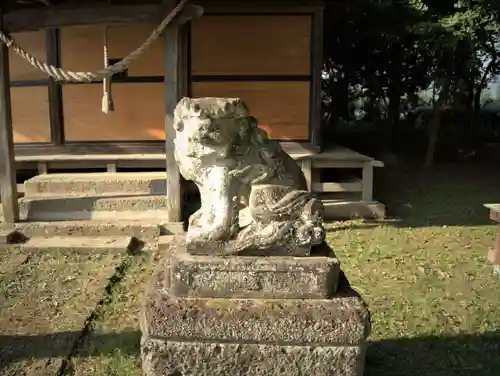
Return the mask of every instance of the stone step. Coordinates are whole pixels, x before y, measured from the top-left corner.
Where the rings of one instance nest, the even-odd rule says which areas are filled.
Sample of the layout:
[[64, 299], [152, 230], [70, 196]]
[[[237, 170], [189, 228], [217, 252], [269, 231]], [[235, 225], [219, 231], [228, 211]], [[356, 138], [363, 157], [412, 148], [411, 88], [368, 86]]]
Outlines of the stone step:
[[83, 252], [92, 253], [96, 251], [101, 254], [103, 251], [114, 252], [127, 252], [134, 253], [142, 250], [142, 244], [135, 238], [128, 236], [106, 237], [94, 237], [72, 236], [65, 237], [61, 236], [54, 236], [50, 237], [34, 237], [26, 241], [23, 245], [23, 249], [28, 252], [44, 252], [48, 251], [71, 252]]
[[119, 196], [98, 196], [46, 197], [42, 196], [38, 197], [34, 196], [19, 199], [21, 218], [30, 221], [61, 221], [96, 220], [137, 220], [154, 219], [158, 221], [164, 221], [167, 217], [167, 197], [164, 195], [141, 195]]
[[170, 293], [176, 297], [199, 298], [300, 299], [328, 299], [334, 295], [337, 290], [340, 268], [339, 260], [331, 256], [335, 254], [330, 249], [326, 250], [328, 257], [321, 256], [303, 257], [274, 257], [244, 256], [218, 257], [213, 255], [207, 256], [198, 256], [187, 253], [182, 237], [170, 243], [171, 256], [168, 267], [165, 271]]
[[182, 223], [161, 223], [157, 220], [151, 221], [118, 220], [106, 221], [66, 221], [44, 222], [23, 222], [12, 225], [4, 225], [0, 227], [4, 231], [11, 231], [15, 229], [25, 237], [29, 238], [36, 237], [67, 236], [132, 236], [142, 240], [148, 241], [157, 238], [162, 235], [178, 234], [183, 232]]
[[324, 207], [325, 212], [324, 217], [325, 220], [339, 220], [362, 219], [370, 219], [381, 220], [385, 218], [386, 214], [386, 210], [385, 205], [377, 201], [367, 201], [345, 200], [330, 199], [321, 197]]
[[56, 195], [62, 196], [69, 195], [115, 195], [146, 194], [166, 194], [166, 171], [158, 172], [142, 172], [94, 173], [68, 173], [48, 174], [38, 175], [24, 182], [25, 196]]

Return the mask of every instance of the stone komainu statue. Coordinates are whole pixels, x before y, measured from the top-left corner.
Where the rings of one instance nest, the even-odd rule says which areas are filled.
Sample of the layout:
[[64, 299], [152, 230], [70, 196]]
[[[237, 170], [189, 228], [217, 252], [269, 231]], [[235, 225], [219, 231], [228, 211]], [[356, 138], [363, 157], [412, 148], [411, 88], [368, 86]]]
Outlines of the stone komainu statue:
[[[248, 106], [240, 98], [184, 98], [176, 106], [174, 124], [176, 133], [175, 144], [175, 157], [181, 173], [185, 179], [194, 181], [200, 190], [201, 208], [190, 217], [187, 238], [188, 249], [192, 253], [219, 254], [307, 254], [313, 246], [324, 242], [323, 213], [323, 204], [308, 192], [304, 175], [297, 164], [280, 146], [278, 142], [270, 141], [266, 133], [257, 126], [257, 120], [249, 114]], [[207, 245], [211, 245], [213, 250], [207, 250]]]

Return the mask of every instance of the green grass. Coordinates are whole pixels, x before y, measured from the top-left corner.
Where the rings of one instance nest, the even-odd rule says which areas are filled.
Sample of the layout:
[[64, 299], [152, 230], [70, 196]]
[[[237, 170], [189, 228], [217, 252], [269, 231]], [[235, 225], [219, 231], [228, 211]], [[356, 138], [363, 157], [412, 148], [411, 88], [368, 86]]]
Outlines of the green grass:
[[328, 240], [335, 248], [344, 270], [352, 285], [366, 300], [372, 313], [373, 326], [366, 370], [366, 375], [406, 375], [421, 372], [428, 375], [474, 375], [496, 375], [500, 374], [500, 289], [500, 280], [492, 276], [492, 271], [486, 260], [486, 251], [492, 243], [496, 230], [493, 226], [461, 227], [396, 228], [389, 225], [364, 229], [355, 222], [337, 232], [332, 225]]
[[498, 228], [489, 220], [487, 210], [481, 206], [489, 202], [500, 202], [500, 174], [493, 170], [468, 167], [447, 166], [429, 172], [401, 171], [386, 171], [386, 177], [379, 180], [379, 190], [385, 193], [384, 202], [388, 204], [390, 214], [398, 220], [375, 226], [360, 222], [354, 222], [330, 225], [328, 237], [329, 243], [335, 248], [347, 277], [367, 301], [373, 316], [373, 328], [365, 375], [413, 375], [420, 374], [438, 376], [467, 375], [500, 375], [500, 280], [492, 275], [492, 269], [487, 260], [487, 252], [493, 243]]
[[[483, 202], [500, 202], [500, 174], [495, 170], [451, 166], [427, 172], [385, 170], [384, 177], [379, 173], [376, 190], [379, 199], [386, 204], [393, 219], [384, 223], [353, 221], [328, 224], [328, 240], [342, 263], [342, 268], [351, 284], [366, 300], [372, 315], [373, 325], [365, 372], [367, 376], [423, 375], [440, 376], [473, 375], [500, 376], [500, 280], [492, 275], [492, 269], [486, 258], [488, 249], [492, 246], [497, 229], [488, 218], [487, 210], [482, 207]], [[138, 315], [145, 286], [157, 261], [157, 255], [136, 258], [124, 277], [112, 290], [106, 304], [94, 324], [90, 333], [74, 354], [70, 374], [76, 376], [140, 376], [139, 341], [140, 337]], [[23, 256], [13, 253], [10, 262], [13, 268], [23, 263]]]

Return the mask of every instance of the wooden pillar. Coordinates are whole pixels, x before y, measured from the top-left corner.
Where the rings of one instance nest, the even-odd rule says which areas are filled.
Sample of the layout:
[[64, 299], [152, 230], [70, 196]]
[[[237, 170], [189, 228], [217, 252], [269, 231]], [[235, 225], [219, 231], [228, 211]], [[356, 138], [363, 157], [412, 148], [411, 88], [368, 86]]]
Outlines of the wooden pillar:
[[[62, 88], [61, 84], [53, 80], [49, 80], [48, 87], [48, 94], [49, 110], [51, 134], [51, 140], [54, 145], [62, 145], [64, 141], [63, 111], [62, 104]], [[47, 63], [59, 67], [61, 66], [60, 57], [60, 34], [58, 29], [54, 28], [50, 28], [45, 30], [46, 36], [46, 53]]]
[[[187, 68], [186, 59], [183, 55], [188, 51], [184, 46], [187, 41], [185, 37], [185, 28], [175, 22], [166, 28], [164, 35], [165, 53], [165, 79], [164, 83], [165, 89], [165, 114], [166, 142], [167, 196], [167, 213], [169, 222], [180, 222], [182, 217], [182, 202], [181, 179], [180, 172], [174, 157], [174, 141], [175, 133], [173, 125], [175, 107], [178, 102], [186, 93], [186, 87], [185, 80], [187, 76]], [[177, 2], [173, 0], [163, 0], [164, 3], [169, 5], [172, 10]]]
[[[16, 179], [15, 158], [13, 136], [11, 106], [8, 47], [3, 43], [0, 43], [0, 197], [3, 209], [4, 222], [9, 223], [14, 223], [19, 221], [19, 212], [18, 197]], [[2, 28], [2, 15], [0, 12], [0, 28]]]
[[310, 143], [313, 145], [322, 149], [322, 102], [321, 98], [322, 88], [323, 49], [323, 38], [324, 20], [323, 7], [317, 7], [314, 12], [313, 17], [311, 46], [312, 52], [312, 67], [311, 98], [310, 127], [311, 127], [310, 138]]

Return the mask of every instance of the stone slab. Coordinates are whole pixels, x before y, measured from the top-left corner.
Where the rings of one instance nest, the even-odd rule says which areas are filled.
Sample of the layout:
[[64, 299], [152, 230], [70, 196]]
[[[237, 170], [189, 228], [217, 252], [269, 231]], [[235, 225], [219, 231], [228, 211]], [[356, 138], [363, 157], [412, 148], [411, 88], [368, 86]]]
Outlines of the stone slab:
[[363, 376], [366, 346], [341, 347], [329, 346], [311, 346], [303, 345], [285, 346], [274, 344], [255, 344], [213, 343], [168, 341], [149, 338], [143, 338], [141, 342], [141, 356], [143, 369], [145, 376], [163, 376], [167, 375], [184, 376], [301, 376]]
[[155, 240], [164, 235], [180, 234], [184, 234], [184, 222], [165, 222], [157, 219], [141, 220], [133, 220], [119, 219], [116, 218], [108, 220], [45, 221], [23, 222], [19, 222], [15, 224], [0, 224], [0, 243], [6, 239], [5, 236], [17, 230], [23, 238], [40, 237], [65, 236], [131, 236], [143, 240]]
[[19, 222], [14, 225], [17, 230], [25, 236], [29, 238], [34, 237], [73, 236], [132, 236], [141, 239], [152, 239], [160, 236], [162, 232], [162, 226], [157, 220], [153, 221], [116, 220], [116, 219], [108, 221], [91, 221], [93, 220], [79, 221]]
[[218, 298], [250, 298], [273, 299], [329, 299], [337, 289], [340, 266], [338, 259], [331, 257], [248, 257], [230, 256], [226, 257], [206, 256], [195, 256], [187, 253], [185, 247], [180, 246], [180, 251], [173, 254], [168, 276], [171, 294], [180, 297]]
[[64, 237], [54, 236], [49, 238], [43, 237], [34, 237], [28, 240], [23, 246], [26, 252], [36, 252], [41, 250], [62, 251], [71, 251], [84, 253], [101, 252], [125, 252], [134, 253], [141, 249], [141, 244], [137, 239], [125, 236], [121, 237], [88, 237], [72, 236]]
[[77, 194], [94, 195], [117, 194], [166, 194], [166, 171], [160, 172], [124, 172], [110, 173], [106, 172], [98, 173], [64, 173], [46, 174], [38, 175], [28, 180], [24, 183], [26, 196], [51, 195], [70, 195]]
[[167, 198], [165, 195], [146, 195], [140, 196], [136, 195], [126, 196], [81, 196], [76, 195], [69, 197], [34, 197], [24, 197], [19, 200], [21, 217], [30, 221], [68, 221], [91, 220], [113, 220], [120, 219], [131, 220], [167, 218], [166, 214]]
[[345, 292], [329, 300], [283, 299], [203, 299], [176, 297], [165, 292], [165, 286], [169, 288], [164, 271], [160, 269], [154, 274], [147, 292], [140, 319], [142, 333], [154, 338], [193, 341], [274, 343], [296, 345], [321, 344], [331, 346], [356, 346], [364, 343], [370, 331], [370, 315], [362, 299], [354, 293]]
[[272, 245], [264, 249], [249, 248], [239, 251], [238, 250], [237, 242], [233, 240], [227, 241], [214, 241], [207, 243], [187, 243], [187, 252], [193, 255], [224, 256], [238, 255], [241, 256], [287, 256], [300, 257], [309, 256], [311, 252], [311, 247], [310, 245], [298, 247], [292, 249], [277, 245]]
[[324, 199], [322, 194], [322, 201], [325, 209], [324, 220], [340, 220], [361, 219], [359, 218], [381, 220], [386, 217], [386, 208], [384, 204], [377, 201], [371, 201], [367, 202], [361, 201], [347, 201], [324, 197]]

